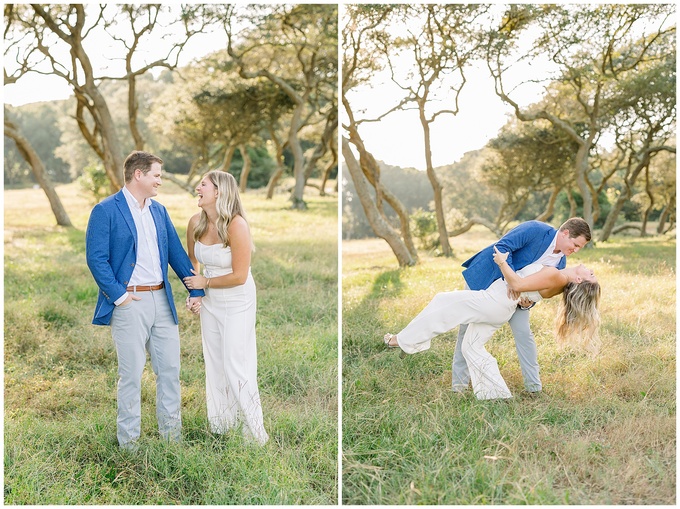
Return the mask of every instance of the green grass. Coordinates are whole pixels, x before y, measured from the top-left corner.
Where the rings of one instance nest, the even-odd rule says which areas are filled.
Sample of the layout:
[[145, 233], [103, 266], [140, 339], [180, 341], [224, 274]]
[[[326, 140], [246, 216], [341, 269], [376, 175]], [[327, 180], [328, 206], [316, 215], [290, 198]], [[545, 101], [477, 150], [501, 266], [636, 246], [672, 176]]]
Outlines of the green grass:
[[454, 259], [423, 256], [418, 266], [398, 270], [394, 257], [382, 240], [343, 242], [343, 421], [342, 498], [344, 504], [676, 504], [675, 270], [675, 238], [618, 238], [571, 256], [568, 264], [583, 263], [595, 269], [602, 285], [602, 352], [595, 358], [570, 350], [557, 349], [552, 326], [559, 299], [542, 302], [532, 310], [531, 323], [537, 342], [544, 393], [534, 398], [525, 392], [511, 332], [506, 324], [487, 345], [515, 397], [507, 401], [477, 401], [470, 392], [462, 396], [451, 393], [451, 363], [458, 329], [437, 337], [429, 351], [411, 356], [382, 346], [383, 333], [400, 331], [438, 292], [463, 288], [460, 264], [476, 251], [495, 240], [483, 230], [474, 230], [453, 240]]
[[[84, 233], [91, 206], [75, 184], [57, 188], [76, 228], [56, 227], [42, 190], [5, 190], [4, 370], [5, 388], [4, 484], [5, 504], [186, 504], [336, 504], [338, 499], [337, 356], [337, 198], [308, 195], [309, 211], [291, 211], [285, 194], [266, 201], [261, 193], [249, 191], [243, 195], [257, 249], [253, 259], [253, 274], [258, 288], [258, 378], [265, 422], [271, 440], [262, 448], [245, 444], [237, 432], [218, 437], [209, 432], [205, 408], [205, 386], [199, 319], [177, 306], [180, 317], [183, 443], [170, 445], [159, 438], [156, 425], [154, 375], [148, 362], [143, 379], [141, 448], [134, 454], [119, 449], [116, 440], [116, 356], [109, 328], [90, 325], [98, 291], [85, 263]], [[166, 181], [157, 199], [167, 207], [183, 241], [188, 220], [197, 209], [194, 199]], [[171, 270], [171, 279], [176, 302], [183, 303], [187, 292]]]

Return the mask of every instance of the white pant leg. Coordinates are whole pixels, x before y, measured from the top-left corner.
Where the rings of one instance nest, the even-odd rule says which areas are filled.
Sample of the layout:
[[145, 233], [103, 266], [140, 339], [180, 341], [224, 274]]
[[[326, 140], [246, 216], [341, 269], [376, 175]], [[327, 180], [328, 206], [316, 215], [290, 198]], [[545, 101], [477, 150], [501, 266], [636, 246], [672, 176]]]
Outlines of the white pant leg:
[[503, 324], [508, 320], [515, 308], [515, 303], [507, 299], [505, 282], [498, 280], [487, 290], [480, 291], [464, 290], [438, 293], [432, 300], [397, 336], [398, 343], [402, 350], [411, 354], [429, 349], [431, 341], [435, 336], [444, 333], [463, 323], [474, 323]]
[[228, 384], [224, 368], [224, 349], [223, 345], [224, 331], [224, 325], [210, 309], [207, 293], [203, 300], [200, 316], [202, 336], [202, 342], [205, 367], [207, 414], [211, 431], [215, 433], [224, 433], [236, 424], [237, 408], [237, 402], [228, 389]]
[[204, 353], [206, 361], [206, 379], [209, 419], [212, 430], [222, 433], [235, 424], [239, 418], [243, 420], [243, 431], [246, 438], [263, 444], [269, 439], [263, 424], [263, 418], [257, 381], [257, 356], [255, 331], [256, 311], [256, 291], [254, 281], [250, 275], [245, 284], [237, 287], [224, 289], [210, 289], [203, 301], [201, 316], [204, 341]]
[[496, 359], [484, 348], [486, 343], [500, 326], [480, 323], [473, 323], [468, 325], [461, 347], [462, 354], [467, 363], [472, 383], [473, 391], [478, 399], [512, 398], [512, 395], [501, 374]]

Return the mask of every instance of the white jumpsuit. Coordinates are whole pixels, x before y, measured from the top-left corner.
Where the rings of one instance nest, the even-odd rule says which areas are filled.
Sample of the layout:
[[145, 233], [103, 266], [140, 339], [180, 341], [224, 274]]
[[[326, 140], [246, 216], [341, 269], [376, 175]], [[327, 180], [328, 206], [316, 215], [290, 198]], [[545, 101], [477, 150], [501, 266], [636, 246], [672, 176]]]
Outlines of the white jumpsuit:
[[[256, 317], [256, 288], [250, 270], [245, 284], [229, 288], [208, 288], [202, 302], [200, 315], [206, 375], [207, 411], [211, 431], [222, 434], [242, 421], [244, 438], [263, 444], [269, 439], [264, 427], [257, 379], [257, 357], [255, 327]], [[233, 273], [231, 247], [224, 248], [221, 244], [206, 245], [196, 241], [195, 254], [199, 262], [204, 265], [204, 276], [215, 277]]]
[[[398, 343], [402, 350], [410, 354], [416, 353], [429, 349], [432, 338], [450, 330], [461, 324], [469, 324], [461, 346], [463, 355], [469, 368], [473, 390], [478, 399], [511, 398], [511, 394], [501, 375], [495, 358], [486, 351], [484, 345], [492, 337], [493, 333], [511, 318], [516, 309], [517, 301], [509, 299], [507, 295], [507, 283], [502, 279], [497, 279], [488, 289], [479, 291], [465, 290], [438, 293], [432, 300], [397, 336]], [[542, 270], [542, 265], [532, 264], [516, 272], [521, 278]], [[542, 300], [538, 291], [522, 294], [535, 302]]]

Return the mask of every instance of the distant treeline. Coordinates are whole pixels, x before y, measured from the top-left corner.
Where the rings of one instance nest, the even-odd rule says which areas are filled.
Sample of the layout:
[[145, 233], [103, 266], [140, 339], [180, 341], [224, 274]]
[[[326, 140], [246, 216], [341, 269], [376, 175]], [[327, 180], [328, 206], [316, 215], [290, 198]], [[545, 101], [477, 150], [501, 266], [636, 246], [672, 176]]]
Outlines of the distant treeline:
[[[452, 230], [466, 218], [479, 217], [495, 224], [503, 202], [503, 195], [487, 182], [489, 177], [486, 162], [492, 151], [488, 148], [467, 152], [459, 162], [436, 168], [437, 173], [444, 185], [444, 198], [448, 224]], [[434, 220], [432, 188], [425, 172], [410, 168], [403, 168], [379, 162], [381, 170], [380, 179], [402, 202], [412, 216], [420, 209]], [[367, 220], [346, 167], [342, 167], [342, 218], [343, 239], [347, 240], [376, 237]], [[550, 191], [534, 192], [524, 207], [519, 212], [513, 221], [518, 222], [534, 219], [545, 209], [550, 197]], [[565, 191], [558, 196], [553, 216], [548, 220], [556, 225], [571, 216], [572, 210]], [[619, 219], [625, 221], [641, 221], [642, 209], [639, 201], [629, 201]], [[599, 194], [599, 205], [602, 212], [595, 226], [601, 228], [611, 207], [605, 192]], [[396, 214], [386, 202], [384, 210], [395, 228], [399, 222]], [[578, 206], [574, 215], [579, 215], [582, 198], [572, 191], [572, 197]], [[661, 209], [651, 212], [649, 219], [656, 220], [661, 213]]]
[[[76, 100], [71, 98], [66, 100], [34, 103], [16, 107], [5, 105], [5, 115], [9, 115], [31, 143], [43, 162], [50, 178], [56, 183], [69, 183], [81, 176], [86, 168], [95, 166], [98, 162], [91, 149], [83, 140], [73, 115]], [[33, 185], [36, 181], [29, 165], [21, 155], [12, 140], [6, 137], [4, 145], [4, 185], [9, 188]], [[265, 186], [276, 165], [266, 148], [266, 139], [258, 145], [249, 147], [248, 151], [252, 162], [252, 169], [248, 178], [248, 188], [260, 188]], [[114, 106], [114, 112], [120, 112], [120, 117], [115, 119], [120, 132], [127, 133], [124, 139], [126, 153], [134, 149], [133, 140], [127, 124], [126, 85], [123, 81], [105, 84], [105, 93]], [[192, 156], [180, 145], [167, 146], [164, 142], [151, 149], [164, 160], [164, 170], [171, 173], [185, 175], [189, 173], [193, 162]], [[147, 75], [139, 82], [144, 96], [149, 97], [159, 93], [164, 84], [172, 83], [174, 79], [171, 72], [167, 72], [157, 81]], [[243, 166], [242, 153], [235, 151], [229, 170], [238, 180]], [[161, 136], [161, 131], [155, 131], [153, 125], [144, 124], [143, 128], [150, 140]], [[286, 149], [284, 156], [286, 168], [292, 168], [292, 153]], [[314, 145], [313, 141], [301, 140], [305, 151]], [[143, 104], [147, 111], [151, 104]]]

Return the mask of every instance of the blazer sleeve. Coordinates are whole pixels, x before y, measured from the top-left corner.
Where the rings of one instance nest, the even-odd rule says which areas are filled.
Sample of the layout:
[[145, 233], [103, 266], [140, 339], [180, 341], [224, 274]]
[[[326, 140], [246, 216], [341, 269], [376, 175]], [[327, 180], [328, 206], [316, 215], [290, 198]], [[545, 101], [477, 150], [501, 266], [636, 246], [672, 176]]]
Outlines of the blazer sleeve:
[[[193, 266], [184, 248], [166, 209], [163, 208], [164, 216], [168, 238], [168, 261], [173, 270], [177, 275], [185, 286], [183, 279], [195, 275], [191, 272]], [[190, 297], [202, 297], [206, 294], [203, 290], [193, 289], [188, 289]]]
[[107, 301], [112, 304], [127, 292], [127, 288], [117, 280], [110, 261], [109, 243], [111, 231], [110, 218], [103, 206], [99, 204], [92, 209], [86, 232], [86, 258], [87, 264], [97, 284]]
[[542, 229], [535, 220], [530, 222], [522, 223], [502, 237], [495, 245], [498, 250], [503, 253], [508, 252], [507, 262], [512, 269], [517, 270], [513, 263], [513, 252], [518, 250], [530, 243], [535, 241], [537, 235], [540, 235]]

